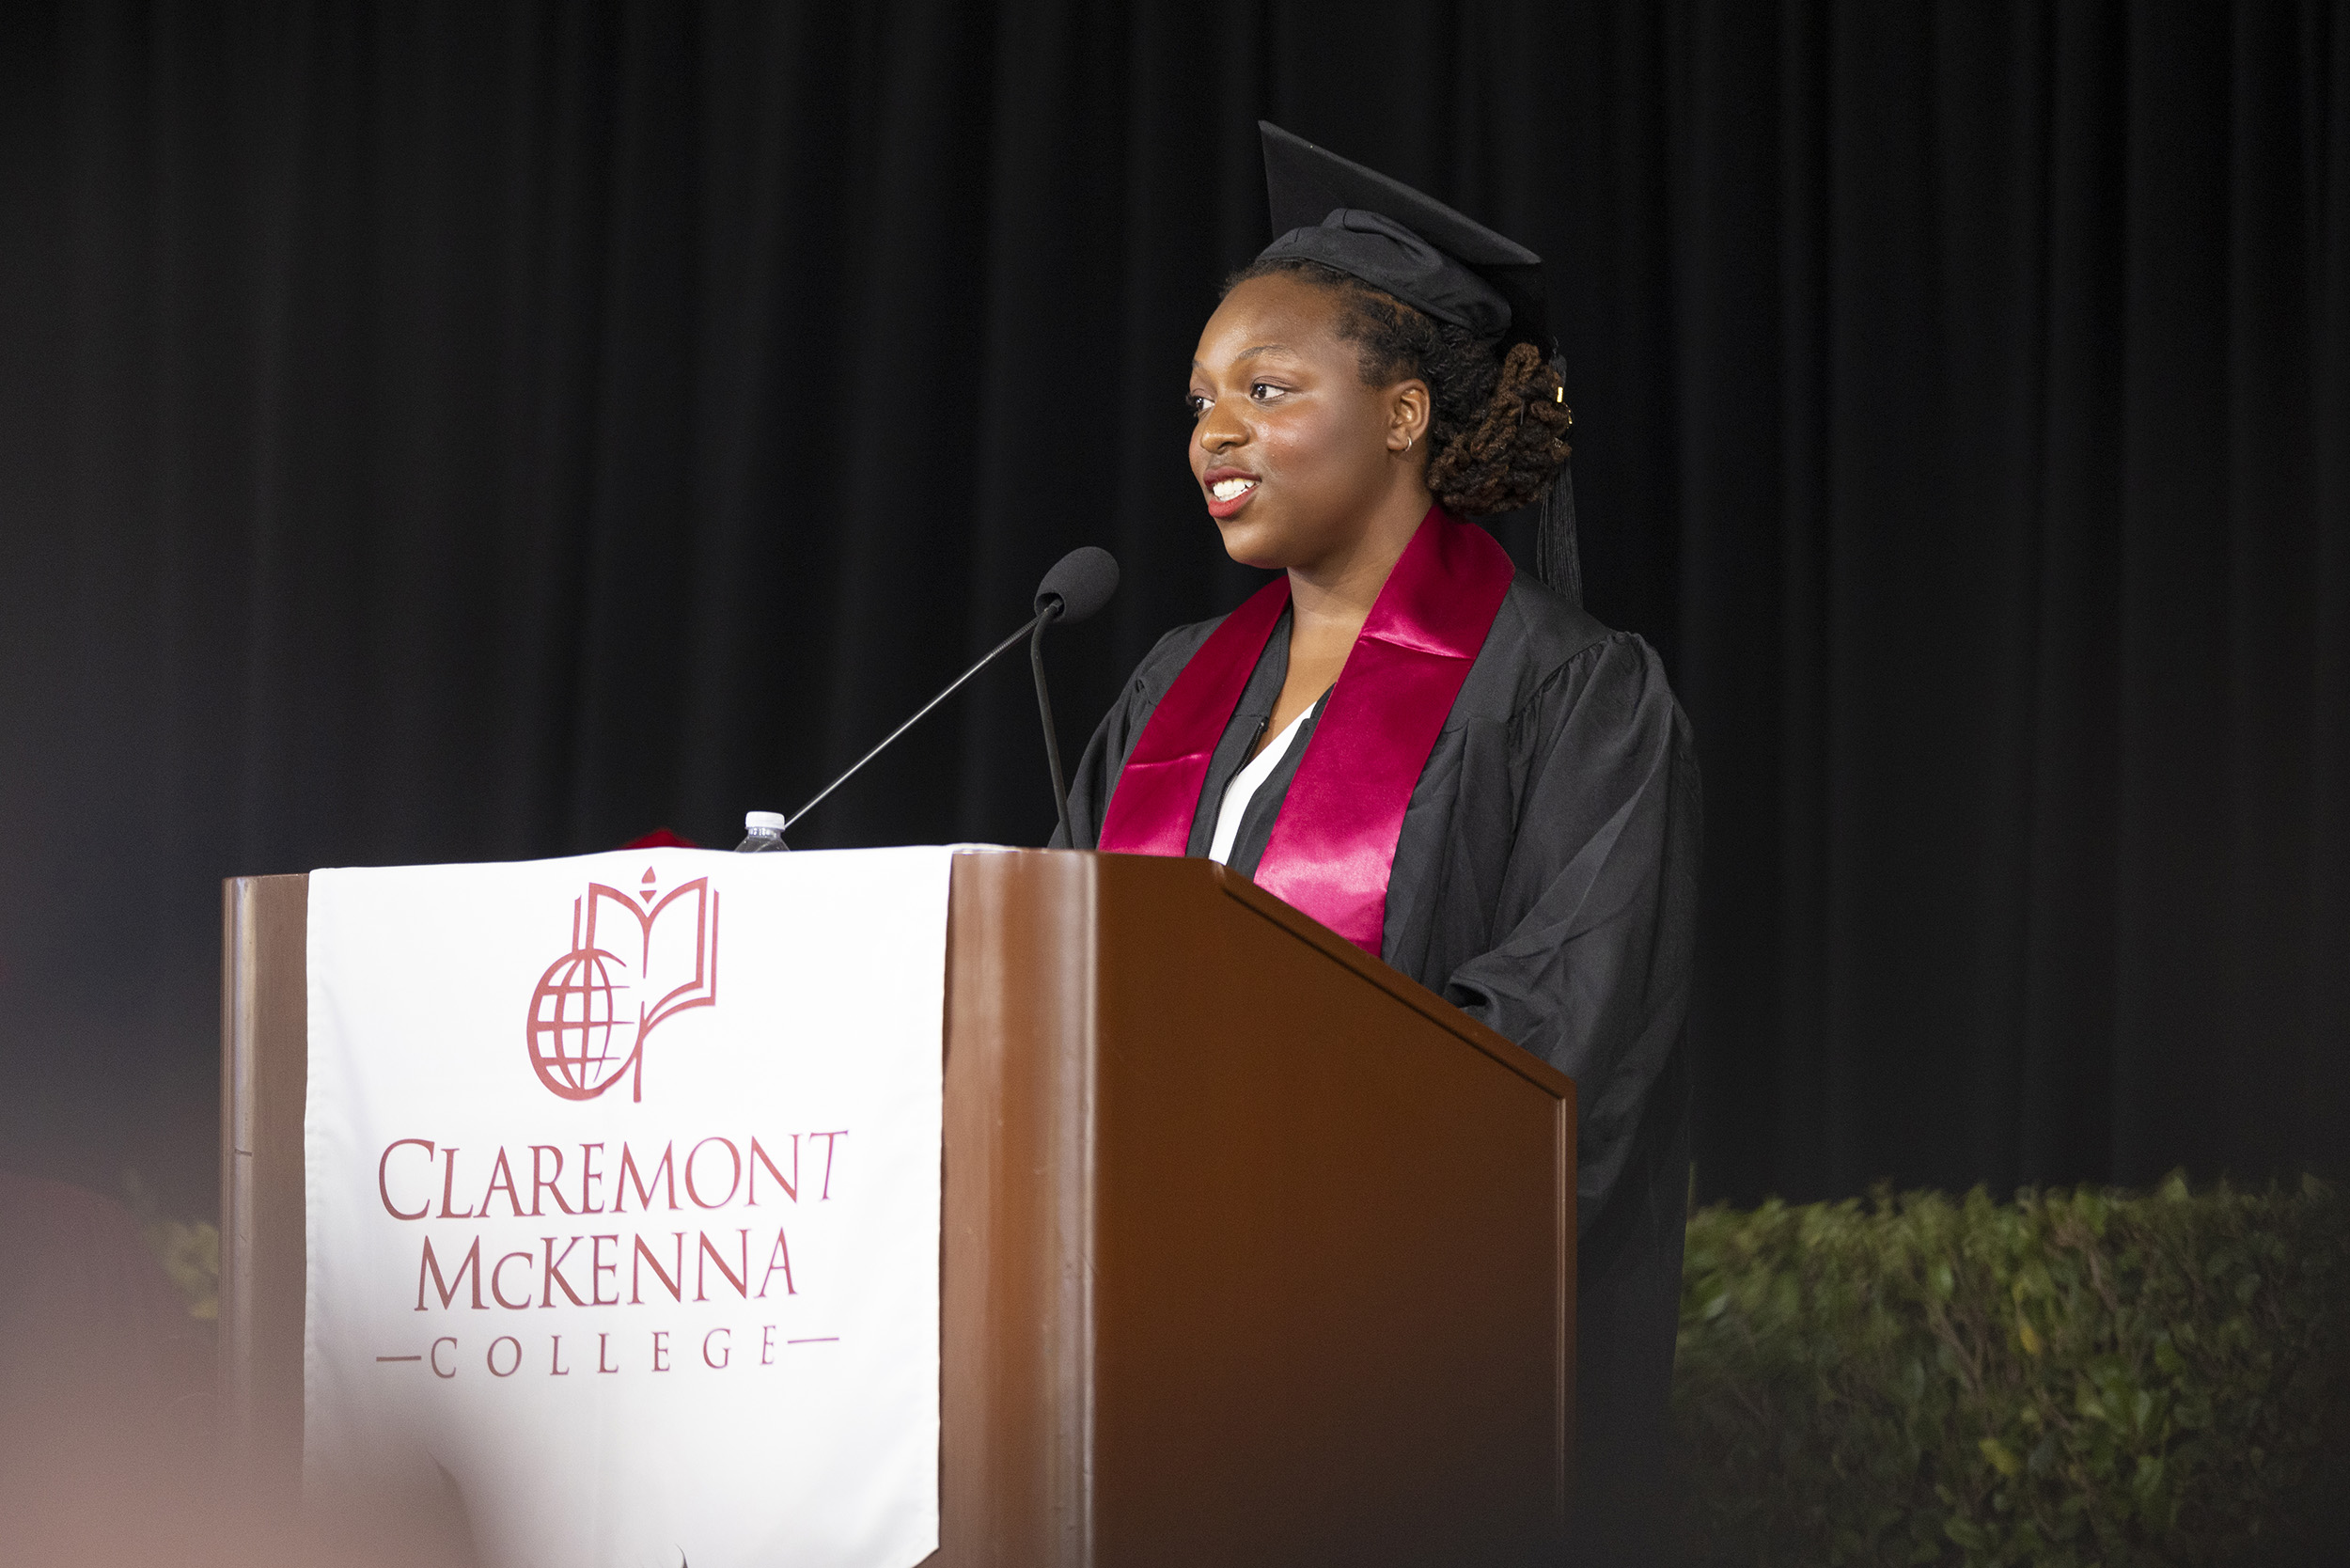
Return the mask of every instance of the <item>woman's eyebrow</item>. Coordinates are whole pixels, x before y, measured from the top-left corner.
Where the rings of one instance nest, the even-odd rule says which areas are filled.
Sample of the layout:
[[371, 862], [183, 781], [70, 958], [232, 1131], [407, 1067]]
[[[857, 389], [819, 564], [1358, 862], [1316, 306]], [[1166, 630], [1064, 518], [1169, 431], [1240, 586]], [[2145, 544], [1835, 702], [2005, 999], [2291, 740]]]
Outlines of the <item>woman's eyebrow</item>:
[[[1285, 353], [1290, 352], [1288, 345], [1277, 343], [1266, 343], [1253, 346], [1237, 353], [1233, 356], [1235, 362], [1268, 353]], [[1194, 369], [1203, 368], [1200, 363], [1196, 357], [1190, 364]]]

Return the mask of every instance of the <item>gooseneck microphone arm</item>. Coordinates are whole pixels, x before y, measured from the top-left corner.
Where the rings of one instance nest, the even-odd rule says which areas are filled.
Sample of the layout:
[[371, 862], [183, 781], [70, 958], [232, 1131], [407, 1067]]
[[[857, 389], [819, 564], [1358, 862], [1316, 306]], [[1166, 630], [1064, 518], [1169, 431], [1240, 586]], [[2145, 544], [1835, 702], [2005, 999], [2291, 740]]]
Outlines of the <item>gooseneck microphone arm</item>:
[[1044, 618], [1041, 614], [1008, 635], [916, 712], [789, 817], [783, 825], [786, 831], [985, 667], [1036, 628]]
[[1057, 731], [1052, 713], [1042, 653], [1043, 633], [1064, 614], [1064, 603], [1057, 596], [1045, 600], [1030, 626], [1029, 653], [1058, 818], [1060, 842], [1067, 848], [1076, 848], [1069, 813], [1068, 797]]
[[1072, 849], [1078, 848], [1070, 815], [1066, 784], [1047, 686], [1042, 652], [1043, 633], [1056, 622], [1079, 622], [1099, 611], [1116, 590], [1120, 573], [1114, 558], [1100, 547], [1085, 546], [1063, 557], [1041, 581], [1032, 604], [1037, 615], [1030, 632], [1030, 662], [1043, 732], [1061, 843]]

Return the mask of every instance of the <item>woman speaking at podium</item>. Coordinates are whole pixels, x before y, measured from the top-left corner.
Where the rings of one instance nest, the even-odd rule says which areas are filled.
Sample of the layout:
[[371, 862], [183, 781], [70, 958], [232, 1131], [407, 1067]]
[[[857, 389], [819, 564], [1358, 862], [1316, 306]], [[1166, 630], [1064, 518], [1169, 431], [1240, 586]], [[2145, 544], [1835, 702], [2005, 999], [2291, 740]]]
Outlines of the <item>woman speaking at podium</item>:
[[[1226, 549], [1235, 560], [1284, 573], [1221, 619], [1177, 628], [1149, 653], [1092, 738], [1073, 782], [1069, 812], [1078, 843], [1116, 852], [1209, 856], [1235, 869], [1574, 1077], [1579, 1085], [1578, 1419], [1581, 1517], [1605, 1530], [1629, 1523], [1657, 1458], [1674, 1345], [1688, 1153], [1684, 1025], [1689, 996], [1700, 823], [1699, 778], [1689, 729], [1653, 650], [1582, 611], [1567, 478], [1568, 431], [1537, 256], [1420, 194], [1267, 125], [1261, 128], [1277, 240], [1233, 279], [1202, 333], [1190, 374], [1191, 466]], [[1470, 518], [1542, 505], [1541, 577], [1531, 582]]]

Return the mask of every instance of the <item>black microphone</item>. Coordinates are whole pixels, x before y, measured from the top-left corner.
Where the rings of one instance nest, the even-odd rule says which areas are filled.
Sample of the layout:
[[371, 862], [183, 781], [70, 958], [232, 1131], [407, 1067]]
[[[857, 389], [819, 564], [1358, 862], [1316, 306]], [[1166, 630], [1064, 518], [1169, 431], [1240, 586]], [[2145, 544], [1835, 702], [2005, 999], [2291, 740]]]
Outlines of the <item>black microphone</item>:
[[1078, 621], [1097, 612], [1116, 591], [1120, 570], [1108, 551], [1087, 545], [1061, 557], [1040, 583], [1034, 601], [1036, 614], [981, 657], [779, 825], [769, 820], [756, 825], [742, 849], [785, 849], [781, 835], [991, 663], [1026, 636], [1030, 637], [1032, 665], [1046, 736], [1048, 757], [1064, 839], [1069, 839], [1066, 796], [1042, 669], [1041, 644], [1043, 628], [1054, 621]]
[[1052, 714], [1042, 650], [1044, 631], [1056, 621], [1075, 622], [1095, 614], [1114, 594], [1120, 573], [1112, 555], [1098, 546], [1084, 546], [1063, 557], [1042, 578], [1034, 599], [1035, 615], [1030, 635], [1030, 659], [1062, 843], [1075, 848], [1068, 809], [1067, 793], [1057, 732]]
[[1120, 570], [1114, 557], [1098, 546], [1083, 546], [1063, 557], [1041, 580], [1032, 606], [1042, 614], [1050, 601], [1059, 602], [1055, 619], [1066, 623], [1081, 621], [1100, 611], [1114, 594], [1120, 583]]

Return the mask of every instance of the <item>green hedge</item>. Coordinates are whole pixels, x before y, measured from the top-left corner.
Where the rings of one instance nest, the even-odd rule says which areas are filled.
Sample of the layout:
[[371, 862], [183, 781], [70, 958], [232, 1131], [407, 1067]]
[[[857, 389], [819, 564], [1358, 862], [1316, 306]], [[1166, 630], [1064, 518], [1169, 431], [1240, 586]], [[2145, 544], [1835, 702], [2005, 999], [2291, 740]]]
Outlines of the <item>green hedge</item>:
[[220, 1240], [218, 1229], [209, 1221], [187, 1222], [165, 1217], [154, 1193], [135, 1169], [125, 1169], [121, 1178], [123, 1200], [151, 1253], [156, 1257], [194, 1319], [206, 1324], [216, 1323], [219, 1313]]
[[2150, 1197], [2091, 1189], [2020, 1195], [2012, 1204], [1920, 1193], [1811, 1206], [1700, 1210], [1689, 1224], [1674, 1401], [1689, 1506], [1680, 1512], [1688, 1561], [1729, 1564], [1897, 1563], [2078, 1568], [2263, 1560], [2335, 1561], [2338, 1544], [2301, 1534], [2312, 1502], [2321, 1506], [2345, 1426], [2344, 1284], [2350, 1281], [2350, 1230], [2339, 1194], [2311, 1180], [2296, 1191], [2193, 1193], [2175, 1176]]

